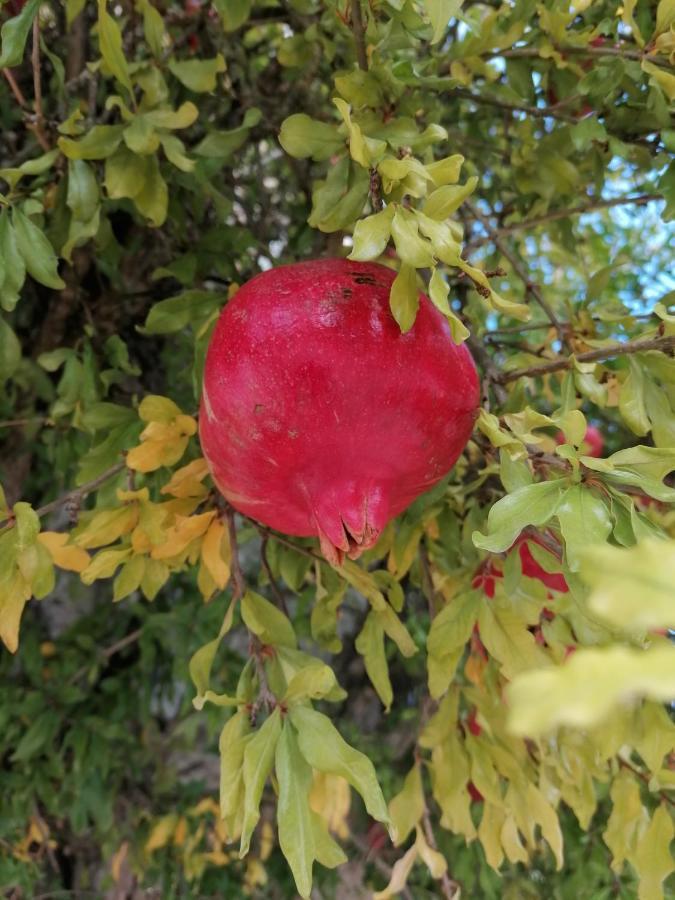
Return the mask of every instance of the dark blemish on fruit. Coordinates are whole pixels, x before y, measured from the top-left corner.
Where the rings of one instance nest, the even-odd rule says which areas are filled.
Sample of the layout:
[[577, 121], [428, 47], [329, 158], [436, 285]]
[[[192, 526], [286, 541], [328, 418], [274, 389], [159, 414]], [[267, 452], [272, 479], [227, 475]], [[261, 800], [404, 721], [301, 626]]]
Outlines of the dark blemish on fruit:
[[356, 273], [352, 272], [351, 274], [356, 284], [367, 285], [375, 286], [377, 282], [371, 274]]
[[265, 408], [263, 404], [255, 404], [254, 409], [254, 413], [258, 415], [262, 413], [263, 412]]
[[351, 298], [353, 293], [351, 289], [347, 287], [343, 287], [341, 290], [341, 294], [344, 299], [347, 299]]

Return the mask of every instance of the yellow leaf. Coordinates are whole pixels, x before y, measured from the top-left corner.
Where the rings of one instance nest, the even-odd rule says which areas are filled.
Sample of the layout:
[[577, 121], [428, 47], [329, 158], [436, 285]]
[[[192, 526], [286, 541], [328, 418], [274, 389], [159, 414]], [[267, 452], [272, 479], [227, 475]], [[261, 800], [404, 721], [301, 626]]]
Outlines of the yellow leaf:
[[209, 526], [201, 546], [201, 557], [212, 578], [218, 589], [223, 590], [230, 579], [231, 550], [227, 531], [220, 520], [214, 519]]
[[417, 835], [415, 845], [416, 849], [429, 870], [433, 878], [439, 879], [444, 875], [447, 870], [447, 862], [441, 853], [434, 849], [428, 844], [420, 827], [417, 825]]
[[21, 616], [25, 605], [31, 595], [31, 590], [20, 572], [16, 571], [9, 579], [3, 581], [0, 587], [0, 638], [11, 653], [15, 653], [18, 647], [18, 636]]
[[92, 518], [88, 520], [82, 529], [78, 528], [73, 536], [73, 543], [82, 548], [90, 549], [113, 543], [135, 527], [138, 517], [138, 508], [136, 504], [131, 504], [94, 513]]
[[89, 555], [80, 547], [68, 543], [69, 535], [64, 532], [52, 532], [48, 531], [39, 533], [38, 539], [47, 550], [55, 564], [61, 568], [69, 571], [82, 572], [88, 565], [90, 561]]
[[384, 890], [373, 893], [373, 900], [388, 900], [397, 896], [405, 886], [408, 878], [418, 854], [417, 848], [414, 843], [405, 854], [394, 864], [389, 884]]
[[207, 488], [201, 483], [209, 472], [208, 465], [205, 459], [200, 457], [174, 472], [169, 482], [161, 488], [161, 494], [169, 494], [179, 498], [194, 497], [203, 497], [207, 492]]
[[346, 840], [350, 834], [348, 823], [348, 818], [351, 802], [351, 791], [348, 782], [341, 776], [330, 773], [315, 771], [312, 785], [309, 796], [309, 802], [311, 809], [323, 819], [329, 831], [339, 837]]
[[638, 892], [639, 900], [663, 900], [663, 881], [675, 870], [675, 863], [669, 849], [675, 834], [672, 817], [662, 803], [655, 811], [651, 822], [638, 845], [633, 861], [640, 877]]
[[115, 883], [119, 882], [121, 876], [122, 868], [127, 858], [129, 847], [129, 841], [124, 841], [111, 859], [111, 871], [112, 877]]
[[82, 583], [89, 585], [98, 579], [111, 577], [119, 566], [132, 555], [131, 547], [126, 549], [108, 550], [100, 551], [92, 560], [85, 570], [81, 574]]
[[168, 398], [157, 395], [148, 395], [140, 403], [138, 412], [141, 420], [148, 422], [168, 422], [177, 416], [181, 414], [181, 410], [173, 401]]
[[178, 823], [178, 815], [174, 812], [159, 819], [155, 824], [145, 845], [145, 850], [148, 854], [167, 845], [172, 839]]
[[178, 555], [184, 551], [192, 541], [204, 534], [208, 528], [215, 515], [215, 511], [210, 511], [200, 515], [185, 517], [176, 515], [176, 523], [167, 531], [166, 541], [162, 544], [153, 548], [151, 555], [153, 559], [168, 559]]
[[182, 437], [176, 432], [172, 432], [171, 438], [165, 441], [146, 440], [140, 445], [130, 450], [126, 457], [126, 461], [129, 468], [144, 473], [153, 471], [163, 466], [170, 466], [176, 463], [182, 456], [187, 446], [188, 438]]

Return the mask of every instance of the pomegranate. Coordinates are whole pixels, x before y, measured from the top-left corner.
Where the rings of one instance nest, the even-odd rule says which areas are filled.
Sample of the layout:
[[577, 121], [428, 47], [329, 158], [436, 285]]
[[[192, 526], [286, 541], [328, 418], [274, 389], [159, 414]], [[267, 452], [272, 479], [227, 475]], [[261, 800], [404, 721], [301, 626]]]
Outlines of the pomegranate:
[[222, 312], [207, 351], [199, 422], [201, 444], [216, 484], [234, 508], [264, 524], [291, 535], [319, 537], [323, 554], [331, 563], [340, 564], [346, 552], [352, 559], [374, 544], [385, 524], [443, 477], [455, 463], [471, 434], [479, 401], [478, 375], [467, 347], [454, 345], [447, 321], [423, 294], [413, 329], [402, 334], [389, 308], [389, 292], [396, 273], [381, 265], [337, 259], [323, 259], [281, 267], [262, 273], [241, 287]]

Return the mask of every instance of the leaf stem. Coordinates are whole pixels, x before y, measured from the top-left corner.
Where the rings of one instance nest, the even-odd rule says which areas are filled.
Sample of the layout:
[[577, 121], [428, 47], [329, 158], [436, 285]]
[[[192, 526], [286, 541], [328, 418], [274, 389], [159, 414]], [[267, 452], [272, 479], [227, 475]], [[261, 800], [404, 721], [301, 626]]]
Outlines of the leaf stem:
[[357, 61], [361, 70], [368, 71], [368, 61], [365, 37], [365, 31], [361, 5], [361, 0], [351, 0], [351, 24], [354, 37]]

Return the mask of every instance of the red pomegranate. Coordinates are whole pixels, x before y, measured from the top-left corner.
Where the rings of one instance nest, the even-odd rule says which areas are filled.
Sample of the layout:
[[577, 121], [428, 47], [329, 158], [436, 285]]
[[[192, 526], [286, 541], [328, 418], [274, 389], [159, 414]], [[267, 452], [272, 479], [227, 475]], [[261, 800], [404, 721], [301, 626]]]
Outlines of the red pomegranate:
[[221, 314], [207, 352], [199, 424], [203, 450], [218, 488], [237, 510], [277, 530], [299, 536], [318, 535], [325, 558], [338, 565], [346, 552], [352, 559], [375, 543], [384, 525], [450, 471], [469, 438], [477, 412], [479, 389], [475, 366], [467, 348], [453, 343], [447, 321], [423, 294], [414, 327], [403, 335], [389, 310], [389, 292], [396, 273], [383, 266], [340, 259], [325, 259], [285, 266], [259, 274], [240, 289]]

